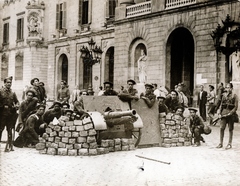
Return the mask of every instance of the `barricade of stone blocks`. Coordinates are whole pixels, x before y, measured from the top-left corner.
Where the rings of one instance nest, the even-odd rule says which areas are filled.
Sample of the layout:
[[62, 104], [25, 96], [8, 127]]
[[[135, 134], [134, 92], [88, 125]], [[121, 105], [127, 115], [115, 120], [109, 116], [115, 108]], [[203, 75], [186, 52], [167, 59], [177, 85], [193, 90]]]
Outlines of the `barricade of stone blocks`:
[[[184, 120], [184, 118], [182, 116], [171, 113], [168, 113], [166, 116], [159, 114], [159, 123], [161, 132], [162, 144], [163, 147], [172, 147], [187, 146], [191, 145], [191, 137], [188, 132], [189, 120]], [[165, 123], [161, 122], [165, 119]]]

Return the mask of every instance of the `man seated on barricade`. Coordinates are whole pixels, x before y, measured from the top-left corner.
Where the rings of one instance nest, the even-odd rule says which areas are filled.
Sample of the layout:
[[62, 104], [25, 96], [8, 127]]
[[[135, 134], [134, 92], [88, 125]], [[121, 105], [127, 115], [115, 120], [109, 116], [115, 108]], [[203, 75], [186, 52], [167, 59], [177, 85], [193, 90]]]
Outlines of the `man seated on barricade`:
[[85, 111], [84, 108], [83, 97], [82, 97], [83, 95], [82, 94], [86, 92], [84, 91], [80, 91], [79, 96], [78, 95], [77, 99], [73, 104], [74, 108], [73, 109], [74, 112], [72, 118], [75, 114], [75, 117], [79, 119], [80, 118], [84, 117], [88, 115]]
[[104, 85], [104, 91], [103, 96], [116, 96], [119, 94], [114, 90], [113, 89], [113, 83], [109, 82], [105, 82], [103, 83]]
[[185, 109], [183, 108], [185, 107], [179, 106], [176, 108], [176, 110], [175, 114], [181, 116], [184, 121], [184, 117], [183, 114]]
[[64, 116], [68, 117], [69, 119], [69, 121], [73, 121], [75, 118], [73, 116], [73, 112], [74, 114], [73, 110], [69, 109], [66, 109], [65, 112]]
[[28, 117], [25, 124], [23, 129], [19, 134], [18, 138], [14, 141], [14, 146], [19, 147], [35, 147], [35, 146], [39, 141], [39, 136], [43, 136], [41, 135], [45, 132], [44, 131], [43, 129], [40, 129], [40, 125], [43, 124], [42, 115], [44, 114], [46, 106], [43, 104], [38, 104], [36, 108], [36, 113], [33, 114]]
[[65, 115], [65, 111], [68, 109], [70, 109], [70, 105], [66, 102], [63, 102], [62, 105], [62, 114]]
[[18, 124], [16, 128], [17, 133], [18, 132], [23, 128], [28, 117], [29, 116], [33, 113], [36, 112], [36, 108], [38, 101], [38, 100], [35, 96], [35, 91], [30, 89], [26, 91], [26, 100], [25, 100], [20, 104], [19, 111]]
[[168, 112], [168, 109], [166, 105], [165, 104], [165, 96], [161, 95], [160, 94], [157, 98], [158, 102], [158, 108], [159, 114], [162, 113], [161, 115], [165, 114], [165, 116]]
[[141, 93], [140, 95], [140, 99], [143, 99], [145, 103], [146, 103], [149, 108], [151, 108], [154, 104], [156, 100], [156, 95], [153, 94], [153, 88], [154, 88], [152, 84], [147, 84], [149, 83], [145, 84], [145, 93]]
[[68, 104], [70, 97], [70, 92], [68, 88], [67, 82], [63, 80], [62, 79], [60, 86], [61, 84], [61, 88], [58, 90], [57, 97], [57, 101], [62, 102], [60, 103], [67, 102]]
[[165, 102], [166, 106], [168, 107], [168, 111], [172, 113], [175, 113], [177, 108], [177, 107], [181, 106], [181, 105], [178, 99], [178, 94], [176, 90], [171, 90], [171, 93], [166, 97]]
[[203, 137], [202, 138], [201, 134], [204, 134], [204, 128], [203, 119], [199, 116], [195, 113], [197, 113], [197, 109], [193, 108], [190, 108], [188, 109], [190, 113], [190, 123], [189, 128], [191, 135], [192, 133], [192, 137], [194, 140], [194, 144], [193, 146], [195, 147], [200, 146], [200, 141], [203, 141], [205, 144], [205, 141]]
[[44, 105], [46, 101], [45, 100], [45, 95], [44, 91], [40, 85], [39, 87], [39, 79], [37, 78], [33, 78], [30, 82], [31, 85], [33, 85], [29, 88], [34, 91], [35, 91], [35, 96], [38, 100], [38, 103], [44, 103]]

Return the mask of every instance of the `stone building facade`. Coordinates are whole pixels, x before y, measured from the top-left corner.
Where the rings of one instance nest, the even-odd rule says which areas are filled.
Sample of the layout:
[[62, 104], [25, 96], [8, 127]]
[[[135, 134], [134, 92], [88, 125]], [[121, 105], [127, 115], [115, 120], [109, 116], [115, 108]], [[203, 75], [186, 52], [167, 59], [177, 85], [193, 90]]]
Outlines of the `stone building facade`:
[[[139, 87], [145, 82], [155, 83], [172, 89], [177, 83], [182, 82], [189, 88], [192, 94], [199, 84], [212, 85], [216, 86], [219, 82], [224, 82], [232, 81], [232, 71], [228, 56], [216, 52], [211, 34], [218, 24], [222, 25], [222, 20], [225, 20], [227, 15], [236, 22], [240, 22], [239, 12], [240, 4], [237, 0], [167, 0], [163, 1], [155, 0], [78, 0], [53, 0], [49, 1], [5, 0], [1, 7], [0, 28], [0, 43], [2, 47], [0, 52], [1, 66], [1, 79], [6, 75], [14, 75], [14, 89], [21, 93], [24, 85], [29, 84], [31, 78], [37, 77], [45, 83], [49, 98], [54, 99], [59, 83], [62, 79], [67, 81], [71, 90], [75, 85], [79, 85], [81, 89], [88, 89], [92, 78], [93, 91], [97, 92], [100, 85], [105, 81], [112, 81], [116, 90], [120, 89], [120, 85], [125, 85], [128, 78], [136, 79]], [[91, 70], [83, 61], [81, 50], [82, 46], [89, 47], [88, 41], [92, 38], [102, 50], [101, 62], [93, 65], [91, 79], [89, 75]], [[23, 18], [23, 38], [18, 34], [21, 23], [20, 18]], [[240, 93], [240, 85], [236, 80], [234, 85], [237, 92]], [[143, 74], [142, 81], [139, 77], [139, 65], [141, 65]], [[9, 42], [5, 42], [7, 36], [3, 37], [4, 31], [9, 33]], [[223, 38], [222, 45], [226, 45], [226, 38]], [[142, 54], [145, 54], [144, 60], [140, 60]], [[22, 72], [22, 78], [18, 72]], [[9, 27], [5, 25], [9, 22]]]

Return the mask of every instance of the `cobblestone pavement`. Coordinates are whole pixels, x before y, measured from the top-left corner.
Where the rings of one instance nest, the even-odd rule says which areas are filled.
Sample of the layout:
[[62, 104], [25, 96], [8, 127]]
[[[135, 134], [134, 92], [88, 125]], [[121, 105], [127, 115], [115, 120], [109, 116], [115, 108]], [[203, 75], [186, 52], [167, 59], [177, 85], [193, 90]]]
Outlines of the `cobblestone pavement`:
[[[0, 152], [0, 182], [1, 186], [79, 186], [126, 186], [130, 185], [135, 186], [157, 186], [161, 185], [178, 186], [192, 186], [196, 185], [219, 186], [235, 186], [240, 185], [240, 124], [235, 124], [233, 148], [229, 150], [215, 148], [219, 142], [219, 126], [212, 127], [212, 134], [205, 136], [206, 143], [198, 147], [180, 147], [164, 148], [160, 147], [137, 149], [133, 151], [117, 152], [101, 155], [88, 157], [78, 156], [74, 157], [66, 156], [55, 156], [39, 154], [35, 149], [25, 148], [15, 148], [15, 151], [7, 153], [3, 152], [5, 143], [1, 143]], [[171, 163], [170, 165], [143, 159], [136, 157], [138, 155]], [[227, 146], [228, 134], [228, 130], [225, 130], [224, 146]], [[144, 164], [144, 171], [138, 168]]]

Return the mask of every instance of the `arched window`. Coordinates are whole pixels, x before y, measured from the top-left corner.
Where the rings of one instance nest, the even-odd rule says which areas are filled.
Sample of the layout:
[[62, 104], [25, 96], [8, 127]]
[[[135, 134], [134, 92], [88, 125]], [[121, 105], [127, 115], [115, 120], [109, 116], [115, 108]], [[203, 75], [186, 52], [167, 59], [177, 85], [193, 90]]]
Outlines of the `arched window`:
[[2, 56], [1, 71], [1, 80], [3, 81], [6, 76], [7, 78], [8, 74], [8, 64], [9, 58], [7, 54], [5, 52]]
[[15, 58], [15, 80], [23, 80], [23, 53], [19, 53], [21, 52], [17, 53], [17, 54]]

